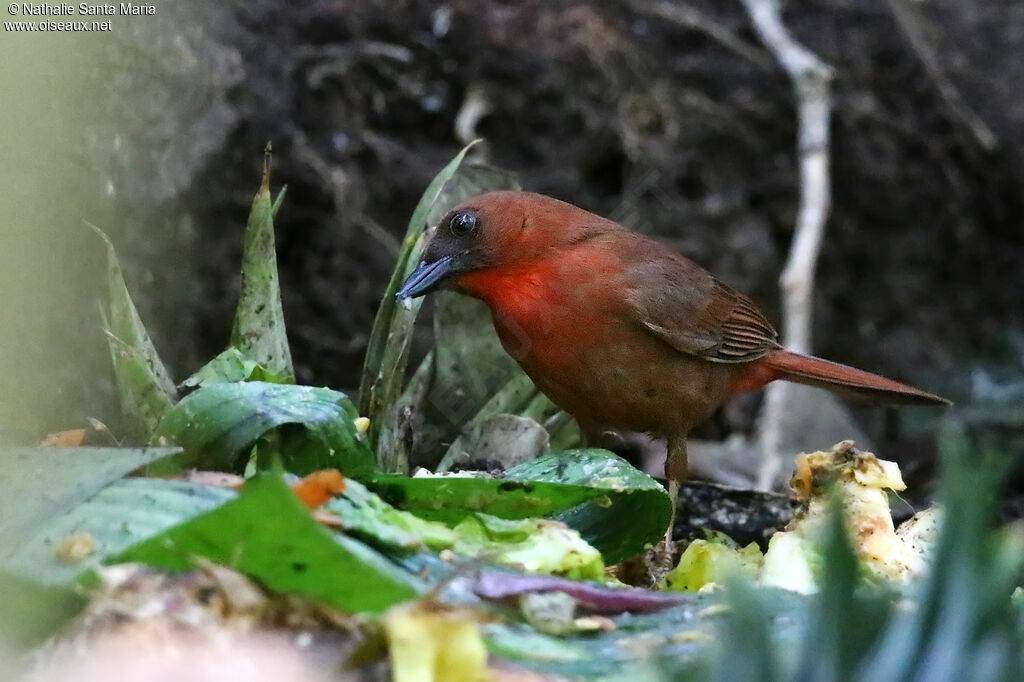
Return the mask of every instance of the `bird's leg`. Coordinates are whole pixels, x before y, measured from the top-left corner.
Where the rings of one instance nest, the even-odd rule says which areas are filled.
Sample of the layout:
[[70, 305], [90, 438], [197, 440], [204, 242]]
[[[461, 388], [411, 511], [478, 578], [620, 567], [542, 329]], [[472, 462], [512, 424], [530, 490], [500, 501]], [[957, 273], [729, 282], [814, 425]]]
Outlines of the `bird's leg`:
[[673, 532], [677, 510], [680, 485], [688, 478], [688, 460], [686, 440], [686, 436], [676, 436], [668, 439], [668, 444], [667, 456], [664, 470], [668, 485], [668, 491], [672, 507], [670, 520], [665, 537], [665, 550], [669, 563], [671, 563], [674, 549], [673, 540]]

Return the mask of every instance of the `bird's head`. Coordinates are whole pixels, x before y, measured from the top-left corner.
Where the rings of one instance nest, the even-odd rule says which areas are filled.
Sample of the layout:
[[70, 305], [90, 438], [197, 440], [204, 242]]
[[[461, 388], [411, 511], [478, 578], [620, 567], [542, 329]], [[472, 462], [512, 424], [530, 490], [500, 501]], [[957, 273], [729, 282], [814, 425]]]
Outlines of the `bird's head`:
[[579, 240], [581, 236], [599, 227], [606, 228], [614, 224], [567, 203], [538, 194], [512, 191], [495, 191], [474, 197], [453, 208], [441, 219], [422, 254], [421, 261], [397, 293], [397, 299], [415, 298], [440, 288], [462, 289], [459, 281], [469, 274], [489, 270], [512, 270], [551, 255], [558, 248]]

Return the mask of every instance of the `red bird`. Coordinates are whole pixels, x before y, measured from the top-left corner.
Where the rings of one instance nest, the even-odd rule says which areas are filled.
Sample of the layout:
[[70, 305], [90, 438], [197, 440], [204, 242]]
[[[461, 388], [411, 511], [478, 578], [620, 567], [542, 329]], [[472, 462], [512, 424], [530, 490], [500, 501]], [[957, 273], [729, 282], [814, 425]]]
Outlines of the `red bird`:
[[489, 307], [502, 344], [544, 394], [577, 419], [585, 436], [592, 438], [607, 428], [645, 432], [668, 440], [665, 471], [673, 504], [687, 473], [686, 435], [736, 392], [756, 389], [778, 379], [816, 386], [882, 403], [949, 404], [944, 398], [861, 370], [782, 349], [775, 330], [751, 300], [722, 283], [704, 269], [655, 240], [562, 201], [530, 192], [490, 192], [463, 202], [442, 219], [424, 251], [423, 260], [396, 294], [400, 299], [419, 296], [443, 286], [483, 300]]

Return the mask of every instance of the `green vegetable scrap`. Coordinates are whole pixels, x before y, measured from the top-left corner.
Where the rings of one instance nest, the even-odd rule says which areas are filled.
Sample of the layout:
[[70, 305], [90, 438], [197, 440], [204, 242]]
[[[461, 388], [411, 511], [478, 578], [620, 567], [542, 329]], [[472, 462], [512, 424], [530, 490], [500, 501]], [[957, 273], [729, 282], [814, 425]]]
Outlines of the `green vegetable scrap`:
[[600, 553], [584, 541], [577, 532], [558, 522], [536, 519], [508, 520], [480, 513], [468, 515], [452, 529], [443, 523], [423, 519], [389, 505], [356, 481], [349, 479], [343, 494], [329, 501], [324, 508], [341, 516], [346, 531], [375, 543], [406, 550], [429, 549], [436, 551], [449, 550], [464, 558], [474, 558], [516, 567], [529, 572], [546, 573], [580, 579], [601, 579], [604, 567]]
[[676, 567], [666, 576], [661, 585], [663, 589], [681, 592], [696, 592], [710, 584], [723, 584], [728, 580], [738, 577], [756, 580], [760, 574], [763, 564], [763, 556], [756, 543], [751, 543], [742, 548], [722, 533], [716, 533], [706, 540], [698, 539], [693, 541], [683, 553]]
[[600, 553], [580, 537], [579, 533], [559, 522], [539, 519], [508, 520], [482, 514], [476, 514], [465, 519], [455, 527], [456, 539], [454, 551], [460, 554], [520, 568], [526, 572], [551, 574], [578, 580], [599, 580], [603, 578], [604, 564]]

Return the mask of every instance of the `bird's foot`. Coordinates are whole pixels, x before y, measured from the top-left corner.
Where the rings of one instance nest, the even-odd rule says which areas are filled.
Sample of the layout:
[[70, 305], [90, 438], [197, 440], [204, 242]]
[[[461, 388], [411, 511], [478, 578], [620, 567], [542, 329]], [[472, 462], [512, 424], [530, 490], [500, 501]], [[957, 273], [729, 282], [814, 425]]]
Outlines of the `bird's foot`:
[[674, 567], [676, 546], [672, 536], [672, 527], [670, 527], [660, 542], [649, 552], [645, 558], [646, 567], [651, 580], [651, 585], [655, 586], [660, 584]]
[[661, 541], [644, 555], [643, 560], [644, 567], [650, 579], [650, 585], [654, 587], [662, 583], [675, 564], [676, 555], [675, 554], [676, 548], [673, 536], [677, 511], [680, 483], [677, 477], [668, 476], [668, 495], [671, 505], [671, 512], [668, 526]]

